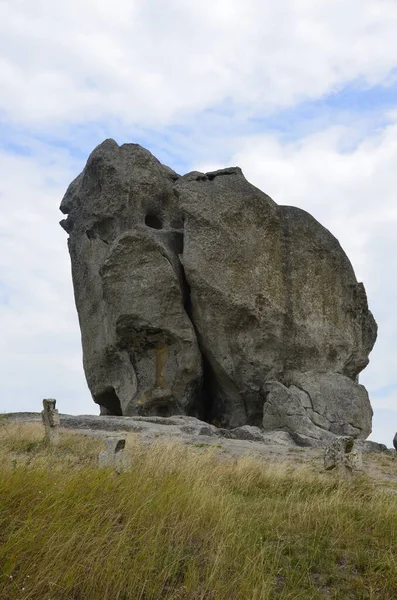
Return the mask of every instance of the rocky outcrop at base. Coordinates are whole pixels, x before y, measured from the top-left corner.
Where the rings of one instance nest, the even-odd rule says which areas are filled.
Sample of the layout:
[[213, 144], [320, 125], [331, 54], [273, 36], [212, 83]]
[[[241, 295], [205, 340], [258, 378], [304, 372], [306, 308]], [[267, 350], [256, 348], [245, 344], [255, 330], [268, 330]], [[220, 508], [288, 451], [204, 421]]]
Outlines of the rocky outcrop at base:
[[238, 167], [207, 173], [193, 172], [181, 177], [137, 144], [119, 145], [108, 139], [91, 153], [85, 169], [69, 187], [60, 208], [68, 216], [60, 223], [68, 233], [74, 289], [82, 336], [85, 375], [94, 400], [101, 408], [101, 414], [155, 416], [190, 415], [230, 430], [247, 426], [284, 432], [302, 444], [313, 444], [338, 434], [366, 438], [371, 430], [372, 411], [366, 390], [357, 384], [357, 376], [368, 363], [368, 357], [376, 338], [376, 324], [368, 308], [364, 285], [357, 281], [348, 258], [333, 235], [304, 210], [279, 205], [247, 181]]
[[[141, 416], [125, 417], [100, 415], [76, 415], [60, 414], [60, 431], [67, 430], [91, 436], [105, 437], [117, 435], [122, 436], [129, 433], [136, 434], [142, 441], [147, 442], [155, 441], [160, 438], [174, 439], [188, 444], [208, 446], [218, 448], [239, 456], [245, 453], [258, 453], [266, 457], [268, 452], [282, 455], [283, 451], [291, 452], [302, 451], [308, 450], [308, 446], [314, 446], [321, 449], [339, 437], [334, 435], [329, 439], [314, 440], [311, 444], [300, 443], [299, 438], [295, 439], [283, 430], [264, 431], [254, 426], [243, 426], [232, 430], [216, 427], [193, 417], [183, 415], [170, 417], [149, 417]], [[5, 426], [14, 423], [42, 423], [42, 413], [4, 413], [0, 419], [0, 426]], [[396, 456], [396, 450], [385, 445], [371, 440], [355, 439], [355, 445], [364, 454], [384, 454]]]

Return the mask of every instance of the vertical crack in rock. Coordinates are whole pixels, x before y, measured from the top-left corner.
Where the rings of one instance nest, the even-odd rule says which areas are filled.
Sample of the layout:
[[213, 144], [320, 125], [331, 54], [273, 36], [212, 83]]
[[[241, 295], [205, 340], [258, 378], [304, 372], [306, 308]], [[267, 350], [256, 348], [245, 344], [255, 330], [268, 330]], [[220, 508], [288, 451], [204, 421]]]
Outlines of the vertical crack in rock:
[[289, 230], [288, 215], [284, 212], [281, 217], [282, 227], [282, 236], [284, 256], [283, 266], [284, 284], [284, 308], [285, 312], [282, 333], [283, 360], [282, 361], [284, 370], [291, 368], [289, 356], [289, 351], [292, 345], [293, 349], [294, 339], [293, 303], [292, 285], [291, 260], [290, 234]]
[[179, 256], [182, 276], [182, 284], [184, 304], [184, 309], [187, 315], [190, 320], [195, 331], [197, 343], [201, 353], [202, 367], [202, 379], [200, 387], [198, 391], [200, 406], [197, 416], [204, 421], [211, 422], [213, 421], [213, 397], [214, 375], [210, 364], [200, 344], [200, 336], [195, 326], [193, 314], [193, 310], [190, 285], [187, 280], [183, 266], [183, 244], [182, 246], [182, 250]]
[[366, 389], [357, 383], [357, 375], [366, 365], [377, 335], [376, 323], [369, 309], [364, 286], [356, 280], [353, 268], [336, 238], [310, 215], [299, 208], [277, 205], [272, 199], [249, 183], [237, 166], [209, 173], [194, 172], [181, 176], [159, 162], [149, 151], [136, 144], [119, 145], [108, 139], [93, 151], [83, 172], [70, 184], [60, 208], [67, 217], [60, 223], [69, 236], [68, 241], [76, 306], [81, 330], [84, 368], [91, 395], [103, 414], [132, 415], [191, 415], [226, 426], [261, 425], [263, 429], [282, 429], [305, 445], [337, 434], [365, 438], [371, 431], [372, 411]]

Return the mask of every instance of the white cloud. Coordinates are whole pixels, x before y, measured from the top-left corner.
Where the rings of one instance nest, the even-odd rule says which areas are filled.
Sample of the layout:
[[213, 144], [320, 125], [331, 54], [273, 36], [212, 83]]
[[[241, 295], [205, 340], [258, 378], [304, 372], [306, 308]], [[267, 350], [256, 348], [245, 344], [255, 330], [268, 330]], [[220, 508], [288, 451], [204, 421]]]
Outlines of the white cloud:
[[82, 122], [116, 115], [125, 122], [163, 124], [229, 99], [253, 112], [289, 105], [306, 98], [316, 98], [337, 89], [345, 83], [358, 79], [370, 85], [388, 81], [396, 65], [397, 45], [397, 4], [391, 0], [360, 0], [325, 2], [313, 0], [245, 0], [206, 0], [196, 3], [174, 0], [165, 3], [158, 0], [116, 0], [112, 2], [85, 0], [64, 2], [60, 0], [0, 0], [0, 108], [8, 118], [20, 122], [50, 125], [62, 121]]
[[[373, 430], [370, 439], [386, 444], [389, 448], [393, 447], [393, 439], [396, 433], [397, 428], [396, 425], [396, 413], [395, 409], [396, 403], [394, 402], [393, 408], [384, 408], [381, 406], [375, 411], [373, 419]], [[396, 394], [394, 400], [397, 401]]]
[[56, 396], [70, 411], [94, 410], [84, 382], [81, 363], [81, 355], [78, 324], [73, 302], [73, 295], [65, 234], [58, 224], [59, 219], [58, 206], [67, 185], [75, 173], [76, 166], [66, 152], [37, 148], [33, 157], [14, 156], [5, 152], [0, 152], [0, 203], [2, 215], [0, 222], [0, 276], [2, 295], [0, 306], [0, 367], [2, 384], [1, 411], [40, 410], [41, 398]]

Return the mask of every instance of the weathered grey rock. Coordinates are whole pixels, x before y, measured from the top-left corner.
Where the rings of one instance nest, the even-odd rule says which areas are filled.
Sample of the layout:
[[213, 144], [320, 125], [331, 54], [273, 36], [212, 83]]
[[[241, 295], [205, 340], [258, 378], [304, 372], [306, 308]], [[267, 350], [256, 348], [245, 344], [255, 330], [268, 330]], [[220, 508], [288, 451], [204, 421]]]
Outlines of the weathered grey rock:
[[51, 444], [57, 444], [59, 441], [59, 430], [60, 420], [58, 411], [56, 408], [56, 399], [43, 399], [43, 410], [41, 414], [43, 423], [45, 428], [45, 439], [46, 443]]
[[224, 427], [260, 426], [267, 430], [281, 430], [302, 445], [318, 445], [335, 435], [367, 436], [371, 429], [371, 410], [365, 388], [356, 384], [358, 373], [365, 367], [376, 337], [376, 324], [368, 308], [364, 286], [356, 280], [352, 266], [335, 237], [306, 212], [292, 207], [279, 206], [268, 196], [247, 182], [237, 166], [206, 174], [193, 172], [181, 177], [157, 161], [148, 151], [133, 143], [120, 146], [108, 139], [92, 153], [83, 172], [70, 186], [60, 208], [69, 217], [61, 223], [68, 233], [76, 302], [82, 333], [85, 374], [92, 394], [103, 414], [134, 415], [192, 415]]
[[396, 433], [393, 439], [393, 445], [397, 452], [397, 433]]
[[232, 433], [229, 429], [223, 428], [219, 428], [217, 429], [217, 433], [216, 435], [221, 438], [230, 439], [235, 439]]
[[256, 441], [263, 441], [264, 439], [263, 433], [261, 431], [258, 427], [254, 426], [244, 425], [246, 426], [242, 426], [232, 429], [231, 431], [233, 438], [238, 439]]
[[263, 433], [262, 441], [266, 444], [273, 445], [273, 444], [277, 445], [286, 446], [295, 446], [296, 444], [292, 438], [287, 432], [279, 430], [274, 431], [267, 431]]
[[354, 380], [368, 362], [368, 356], [376, 337], [376, 325], [368, 309], [364, 287], [357, 282], [351, 264], [335, 238], [310, 215], [297, 208], [277, 206], [271, 198], [247, 182], [238, 167], [205, 174], [193, 173], [179, 179], [175, 185], [180, 197], [180, 206], [185, 217], [183, 266], [191, 292], [192, 312], [200, 347], [205, 358], [213, 403], [213, 417], [231, 428], [244, 424], [261, 425], [263, 400], [262, 387], [267, 379], [283, 380], [285, 372], [295, 370], [301, 372], [311, 371], [341, 373]]
[[335, 469], [342, 473], [349, 474], [353, 472], [362, 470], [362, 454], [361, 450], [357, 445], [352, 437], [348, 436], [335, 437], [332, 442], [326, 447], [324, 455], [324, 466], [326, 470], [331, 470]]
[[212, 425], [208, 424], [200, 423], [202, 424], [194, 424], [182, 425], [180, 428], [181, 432], [192, 435], [199, 435], [212, 436], [216, 435], [216, 427]]
[[361, 449], [363, 453], [387, 453], [389, 448], [384, 444], [375, 442], [371, 440], [356, 440], [355, 443], [357, 447]]
[[202, 372], [200, 355], [193, 326], [184, 308], [184, 278], [178, 258], [183, 246], [182, 217], [172, 183], [178, 176], [170, 169], [162, 165], [146, 150], [135, 144], [128, 144], [120, 147], [112, 140], [107, 140], [92, 152], [82, 174], [70, 185], [62, 202], [61, 209], [69, 217], [61, 223], [69, 234], [69, 247], [76, 304], [81, 328], [85, 374], [94, 401], [100, 405], [102, 414], [127, 415], [167, 415], [198, 412]]
[[290, 372], [286, 378], [292, 385], [288, 388], [279, 382], [268, 382], [265, 386], [266, 400], [264, 404], [263, 423], [263, 428], [271, 430], [279, 428], [288, 431], [296, 443], [300, 445], [315, 445], [328, 439], [332, 439], [332, 435], [350, 435], [356, 438], [366, 438], [371, 431], [372, 411], [367, 393], [364, 387], [356, 384], [350, 379], [337, 373], [308, 373]]
[[277, 381], [267, 383], [265, 387], [266, 399], [263, 409], [263, 427], [265, 431], [279, 429], [286, 431], [298, 445], [303, 446], [319, 445], [325, 440], [330, 440], [334, 437], [327, 429], [319, 426], [314, 423], [308, 410], [310, 410], [310, 405], [306, 394], [302, 394], [301, 390], [293, 387], [289, 388]]
[[104, 451], [99, 454], [98, 461], [99, 468], [109, 468], [114, 470], [119, 473], [126, 467], [126, 462], [124, 452], [126, 443], [126, 439], [121, 437], [108, 437], [106, 440], [106, 447]]

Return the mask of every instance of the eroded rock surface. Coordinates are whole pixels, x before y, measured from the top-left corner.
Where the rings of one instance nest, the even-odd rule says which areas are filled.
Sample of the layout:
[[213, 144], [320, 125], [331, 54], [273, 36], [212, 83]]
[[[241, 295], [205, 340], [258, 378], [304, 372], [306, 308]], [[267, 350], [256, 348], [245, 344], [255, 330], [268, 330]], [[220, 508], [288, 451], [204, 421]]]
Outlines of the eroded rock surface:
[[148, 151], [133, 143], [120, 146], [108, 139], [91, 154], [83, 172], [70, 186], [60, 207], [68, 217], [61, 223], [68, 233], [75, 295], [82, 334], [84, 365], [88, 385], [103, 414], [128, 415], [191, 415], [230, 429], [248, 426], [284, 432], [303, 445], [342, 435], [364, 438], [370, 433], [372, 412], [366, 390], [355, 382], [365, 365], [376, 338], [376, 324], [368, 308], [364, 286], [356, 280], [352, 266], [335, 237], [304, 210], [279, 205], [247, 181], [238, 167], [205, 174], [193, 172], [181, 177], [157, 161]]
[[361, 471], [363, 466], [362, 459], [362, 449], [355, 443], [353, 438], [349, 436], [341, 436], [333, 439], [329, 446], [326, 447], [324, 457], [324, 466], [325, 470], [336, 470], [345, 474], [350, 474], [356, 471]]
[[361, 385], [357, 384], [347, 377], [338, 373], [304, 372], [306, 373], [292, 372], [286, 378], [290, 383], [289, 387], [276, 381], [268, 382], [266, 388], [268, 393], [264, 404], [263, 423], [263, 429], [285, 429], [299, 445], [315, 445], [319, 440], [330, 439], [335, 435], [340, 436], [351, 436], [355, 438], [366, 438], [371, 432], [372, 410], [366, 389]]
[[61, 209], [69, 217], [61, 223], [68, 233], [75, 296], [82, 336], [84, 368], [89, 388], [102, 413], [119, 415], [196, 413], [199, 409], [202, 372], [201, 357], [193, 326], [184, 308], [184, 277], [178, 258], [183, 248], [183, 222], [173, 185], [177, 175], [171, 170], [163, 166], [146, 150], [135, 144], [119, 146], [112, 140], [107, 140], [92, 153], [82, 174], [70, 185], [62, 202]]

